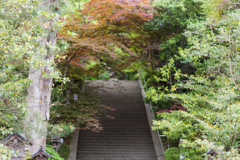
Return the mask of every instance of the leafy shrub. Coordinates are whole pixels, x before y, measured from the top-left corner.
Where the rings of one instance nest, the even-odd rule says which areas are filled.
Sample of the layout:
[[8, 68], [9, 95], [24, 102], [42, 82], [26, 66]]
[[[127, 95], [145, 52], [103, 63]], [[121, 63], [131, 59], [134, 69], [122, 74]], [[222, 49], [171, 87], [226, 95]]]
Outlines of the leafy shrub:
[[163, 97], [161, 100], [156, 103], [151, 103], [155, 106], [154, 111], [155, 112], [156, 112], [160, 110], [169, 109], [173, 106], [173, 102], [174, 102], [172, 99]]
[[67, 145], [63, 143], [64, 144], [61, 144], [60, 148], [59, 146], [58, 154], [63, 158], [65, 159], [63, 160], [67, 160], [70, 154], [70, 149], [68, 145], [67, 147]]
[[171, 147], [173, 148], [170, 148], [166, 150], [164, 155], [166, 159], [167, 160], [179, 160], [180, 158], [180, 152], [179, 148], [175, 147]]
[[53, 156], [55, 158], [50, 159], [53, 160], [63, 160], [65, 159], [61, 158], [59, 154], [54, 150], [53, 146], [46, 146], [45, 151]]
[[31, 153], [29, 152], [25, 152], [25, 156], [26, 160], [34, 160], [30, 157]]

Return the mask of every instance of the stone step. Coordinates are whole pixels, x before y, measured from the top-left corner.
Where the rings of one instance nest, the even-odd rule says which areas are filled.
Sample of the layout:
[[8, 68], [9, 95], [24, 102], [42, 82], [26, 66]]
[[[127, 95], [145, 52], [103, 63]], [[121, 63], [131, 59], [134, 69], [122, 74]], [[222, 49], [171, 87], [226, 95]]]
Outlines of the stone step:
[[150, 136], [150, 129], [149, 131], [145, 131], [140, 133], [138, 132], [128, 132], [130, 131], [126, 132], [127, 131], [123, 132], [124, 131], [120, 132], [121, 131], [117, 132], [101, 131], [101, 132], [97, 134], [93, 133], [95, 132], [89, 131], [91, 133], [82, 133], [78, 136], [83, 137], [87, 136], [91, 137], [90, 136], [92, 137], [94, 136], [98, 137], [111, 136], [118, 136], [120, 137], [124, 135], [125, 136], [131, 136], [133, 137], [141, 135], [146, 136]]
[[98, 135], [90, 134], [82, 134], [78, 136], [81, 138], [85, 138], [83, 139], [88, 138], [86, 139], [93, 138], [91, 139], [97, 138], [95, 139], [104, 138], [106, 139], [111, 138], [116, 138], [131, 139], [147, 138], [145, 139], [150, 138], [152, 137], [149, 134], [149, 132], [141, 134], [137, 134], [133, 132], [132, 134], [129, 133], [128, 135], [124, 134], [114, 133], [110, 133], [106, 134], [106, 132], [104, 133]]
[[[112, 151], [116, 152], [121, 151], [132, 152], [133, 150], [136, 151], [145, 151], [143, 152], [150, 151], [154, 151], [153, 148], [153, 146], [149, 143], [144, 144], [146, 145], [137, 146], [133, 144], [123, 144], [115, 146], [114, 143], [109, 143], [105, 145], [96, 145], [90, 146], [92, 145], [82, 146], [78, 147], [78, 151], [84, 151], [88, 150], [95, 151]], [[86, 143], [81, 143], [84, 144]]]
[[141, 108], [132, 106], [119, 106], [111, 105], [111, 108], [115, 109], [115, 111], [108, 111], [108, 113], [116, 113], [121, 111], [122, 112], [131, 112], [135, 111], [136, 112], [140, 112], [144, 113], [145, 112], [145, 108]]
[[152, 144], [152, 140], [151, 138], [141, 139], [142, 138], [136, 139], [121, 139], [121, 137], [118, 138], [118, 139], [114, 137], [107, 139], [92, 139], [86, 138], [88, 139], [82, 139], [81, 141], [81, 137], [78, 142], [80, 144], [85, 143], [83, 144], [88, 143], [89, 145], [95, 143], [97, 144], [98, 143], [110, 144], [108, 145], [113, 144], [118, 144], [116, 143], [120, 144], [120, 142], [123, 146], [124, 144], [127, 145], [131, 145], [136, 142], [136, 143], [140, 143], [144, 145]]
[[[85, 158], [85, 159], [87, 158], [93, 160], [97, 160], [95, 159], [102, 157], [106, 157], [101, 159], [111, 160], [116, 159], [121, 159], [121, 158], [125, 160], [141, 159], [146, 160], [154, 159], [155, 157], [155, 160], [156, 160], [156, 156], [148, 155], [140, 155], [142, 156], [135, 155], [129, 156], [131, 155], [127, 156], [124, 156], [124, 153], [120, 154], [122, 155], [112, 155], [114, 156], [106, 155], [84, 155], [86, 154], [82, 155], [77, 155], [79, 156], [79, 160], [81, 160]], [[78, 158], [76, 159], [78, 160]]]
[[119, 151], [123, 151], [125, 150], [130, 151], [134, 150], [141, 151], [149, 151], [151, 154], [153, 150], [154, 152], [154, 150], [151, 145], [139, 146], [125, 146], [127, 145], [123, 146], [110, 146], [106, 145], [108, 146], [84, 146], [78, 147], [78, 151], [92, 150], [107, 151], [115, 151], [113, 150]]
[[[94, 160], [142, 160], [146, 160], [145, 158], [133, 158], [131, 157], [130, 159], [126, 158], [110, 158], [112, 159], [106, 158], [94, 158]], [[85, 158], [81, 157], [83, 158], [78, 158], [75, 160], [93, 160], [92, 158]], [[156, 158], [148, 158], [147, 160], [152, 160], [156, 160]]]
[[117, 155], [122, 156], [120, 155], [129, 156], [145, 156], [150, 154], [154, 154], [154, 152], [144, 151], [146, 152], [142, 151], [144, 152], [134, 151], [126, 151], [120, 152], [116, 151], [118, 152], [108, 151], [110, 152], [102, 151], [97, 152], [95, 151], [78, 151], [77, 154], [82, 155], [90, 155], [88, 156], [95, 155], [105, 155], [112, 156]]
[[[128, 134], [132, 133], [135, 134], [142, 134], [142, 130], [146, 130], [144, 129], [140, 129], [142, 128], [136, 129], [124, 129], [118, 128], [120, 129], [104, 129], [101, 131], [100, 132], [104, 134], [114, 134], [115, 133], [119, 135]], [[148, 128], [149, 131], [144, 131], [150, 133], [150, 128], [149, 130]]]
[[113, 108], [115, 106], [120, 107], [129, 107], [136, 108], [140, 108], [144, 107], [144, 103], [141, 101], [137, 101], [134, 103], [124, 103], [120, 102], [106, 103], [102, 103], [105, 105], [112, 105]]
[[110, 101], [108, 98], [105, 98], [105, 101], [103, 97], [103, 100], [100, 101], [103, 102], [104, 104], [108, 104], [111, 103], [116, 105], [118, 104], [122, 105], [125, 104], [129, 104], [133, 105], [135, 103], [140, 104], [142, 106], [144, 101], [142, 99], [141, 94], [140, 96], [136, 98], [118, 97], [118, 99], [114, 99], [113, 96]]
[[101, 123], [103, 128], [122, 128], [120, 127], [127, 128], [149, 128], [148, 124], [138, 124], [140, 125], [136, 124], [134, 125], [133, 123], [129, 124], [124, 127], [124, 125], [117, 123], [113, 124], [115, 123], [106, 123], [108, 124], [104, 123]]
[[109, 120], [108, 118], [104, 119], [100, 119], [99, 122], [102, 126], [110, 124], [110, 125], [113, 124], [120, 125], [122, 123], [123, 125], [127, 123], [128, 124], [133, 125], [135, 124], [136, 126], [138, 121], [140, 124], [140, 125], [145, 123], [145, 125], [148, 124], [147, 119], [143, 117], [144, 118], [129, 119], [114, 117], [114, 119]]
[[144, 138], [148, 139], [149, 137], [151, 140], [151, 135], [150, 137], [149, 133], [145, 134], [132, 134], [124, 135], [124, 136], [121, 134], [106, 134], [94, 135], [94, 138], [93, 135], [81, 135], [80, 134], [79, 139], [97, 139], [101, 138], [110, 139], [117, 139], [121, 138], [122, 139], [139, 139], [143, 138], [144, 140]]
[[106, 118], [102, 118], [101, 117], [100, 122], [109, 123], [123, 123], [121, 124], [128, 123], [132, 123], [136, 124], [136, 122], [139, 122], [140, 124], [143, 123], [149, 123], [145, 120], [148, 118], [144, 117], [142, 118], [131, 118], [133, 119], [127, 118], [122, 119], [124, 118], [116, 118], [112, 119]]
[[[138, 111], [140, 110], [136, 111], [130, 111], [132, 110], [128, 111], [119, 111], [115, 108], [112, 109], [116, 109], [115, 110], [114, 112], [106, 112], [106, 113], [101, 115], [97, 115], [100, 119], [105, 118], [107, 117], [105, 116], [107, 115], [112, 116], [116, 116], [120, 117], [126, 115], [130, 116], [128, 117], [124, 117], [130, 119], [135, 119], [139, 117], [142, 118], [146, 118], [146, 115], [143, 114], [146, 114], [145, 111]], [[107, 119], [111, 119], [109, 118], [107, 118]]]
[[130, 106], [129, 105], [129, 109], [127, 106], [124, 106], [125, 109], [121, 109], [124, 108], [120, 106], [119, 108], [115, 106], [111, 105], [111, 108], [115, 110], [113, 111], [108, 111], [107, 113], [111, 114], [116, 113], [135, 113], [137, 115], [138, 114], [143, 115], [141, 114], [145, 113], [145, 108], [141, 108], [135, 107], [137, 108]]
[[139, 85], [137, 81], [87, 81], [91, 86], [95, 86], [96, 84], [100, 84], [106, 88], [100, 89], [95, 90], [102, 90], [98, 92], [102, 98], [102, 104], [106, 105], [117, 110], [113, 111], [108, 111], [107, 114], [115, 118], [111, 119], [101, 116], [99, 120], [103, 127], [103, 131], [98, 132], [86, 131], [80, 131], [79, 136], [78, 149], [78, 153], [77, 160], [156, 160], [156, 157], [152, 142], [150, 130], [146, 114], [144, 103], [142, 99], [141, 91]]
[[127, 142], [80, 142], [80, 140], [78, 144], [80, 145], [87, 146], [110, 146], [108, 147], [115, 146], [132, 146], [133, 148], [137, 145], [141, 145], [152, 146], [152, 141], [146, 142], [142, 142], [140, 141], [138, 142], [134, 141], [125, 143]]
[[[109, 115], [115, 118], [113, 119], [122, 119], [126, 120], [130, 119], [128, 120], [137, 119], [148, 119], [146, 117], [141, 115], [137, 116], [133, 114], [131, 116], [131, 114], [117, 115], [111, 115], [113, 114]], [[110, 118], [105, 117], [107, 118], [103, 117], [105, 118], [102, 118], [99, 120], [104, 119], [102, 120], [108, 119]], [[110, 121], [112, 120], [111, 118]]]
[[129, 98], [127, 99], [123, 97], [118, 97], [121, 99], [126, 99], [124, 100], [120, 100], [118, 99], [110, 101], [108, 100], [101, 100], [102, 103], [106, 104], [121, 105], [132, 105], [136, 104], [142, 106], [143, 106], [144, 102], [141, 97], [137, 98]]
[[137, 115], [140, 113], [130, 112], [120, 113], [122, 112], [118, 113], [112, 113], [108, 115], [115, 117], [115, 119], [118, 118], [130, 118], [131, 117], [133, 119], [139, 118], [143, 118], [148, 119], [143, 115]]
[[[122, 131], [116, 132], [112, 132], [106, 131], [104, 132], [100, 132], [102, 133], [101, 135], [108, 135], [108, 137], [118, 137], [120, 138], [125, 136], [123, 135], [128, 135], [129, 138], [131, 136], [134, 137], [136, 136], [137, 138], [140, 133], [138, 132]], [[89, 134], [82, 134], [78, 137], [83, 138], [87, 136], [96, 136], [98, 139], [98, 137], [101, 138], [101, 136], [99, 135]], [[146, 137], [147, 136], [150, 134], [150, 130], [149, 132], [141, 133], [142, 135]]]
[[109, 111], [106, 113], [110, 114], [119, 113], [142, 113], [140, 114], [145, 113], [145, 109], [139, 108], [134, 108], [130, 107], [132, 108], [128, 107], [130, 108], [126, 110], [127, 109], [122, 109], [122, 107], [116, 108], [118, 107], [113, 106], [111, 108], [115, 110], [113, 111]]
[[144, 143], [148, 144], [147, 143], [152, 141], [152, 139], [150, 138], [146, 139], [79, 139], [79, 143], [112, 143], [114, 140], [114, 143], [124, 143], [128, 144], [129, 142], [129, 144], [136, 143]]
[[[147, 129], [143, 127], [144, 128], [132, 128], [134, 129], [128, 128], [109, 128], [111, 129], [107, 128], [103, 128], [101, 132], [104, 133], [109, 132], [114, 133], [115, 132], [119, 132], [123, 134], [130, 133], [140, 134], [142, 130], [143, 130]], [[150, 132], [150, 129], [149, 130]]]
[[[138, 119], [130, 121], [129, 120], [121, 119], [115, 119], [113, 120], [109, 121], [111, 122], [106, 122], [105, 120], [101, 120], [98, 122], [102, 125], [101, 126], [105, 127], [103, 126], [110, 126], [108, 125], [112, 126], [110, 125], [115, 126], [113, 125], [118, 126], [124, 126], [125, 123], [127, 126], [145, 126], [149, 124], [145, 122], [148, 120], [146, 119]], [[136, 124], [136, 122], [139, 122], [139, 124]]]
[[107, 127], [109, 126], [104, 126], [102, 130], [102, 132], [105, 131], [105, 132], [108, 131], [113, 131], [111, 132], [116, 131], [120, 131], [118, 130], [126, 131], [130, 131], [131, 130], [137, 132], [135, 131], [140, 131], [145, 129], [149, 129], [150, 130], [148, 126], [140, 126], [130, 127], [132, 126], [128, 127], [125, 127], [125, 128], [121, 126], [115, 126]]
[[147, 120], [147, 118], [146, 117], [136, 118], [130, 119], [126, 117], [122, 118], [123, 117], [118, 118], [120, 117], [115, 117], [113, 116], [114, 119], [104, 118], [102, 118], [98, 121], [103, 125], [109, 123], [111, 123], [116, 122], [114, 123], [126, 122], [124, 123], [128, 122], [132, 124], [137, 124], [137, 122], [144, 123], [144, 122], [148, 123]]

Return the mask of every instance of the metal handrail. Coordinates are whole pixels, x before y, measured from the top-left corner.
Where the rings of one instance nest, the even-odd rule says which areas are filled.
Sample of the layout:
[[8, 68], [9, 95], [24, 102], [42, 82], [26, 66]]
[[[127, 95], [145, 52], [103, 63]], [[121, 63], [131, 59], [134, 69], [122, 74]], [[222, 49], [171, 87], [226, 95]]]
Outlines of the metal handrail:
[[[143, 79], [143, 84], [144, 82], [143, 86], [145, 87], [144, 89], [143, 87], [144, 91], [146, 87], [146, 91], [148, 90], [146, 82], [144, 76], [142, 79], [141, 77], [142, 70], [140, 70], [139, 75], [141, 82], [141, 84]], [[163, 150], [163, 153], [165, 153], [164, 147], [162, 142], [161, 137], [167, 137], [167, 135], [160, 135], [159, 131], [157, 128], [157, 133]], [[151, 101], [150, 100], [149, 105], [150, 105], [152, 114], [154, 121], [156, 121], [156, 120], [153, 108]], [[168, 149], [169, 147], [169, 142], [168, 144]]]

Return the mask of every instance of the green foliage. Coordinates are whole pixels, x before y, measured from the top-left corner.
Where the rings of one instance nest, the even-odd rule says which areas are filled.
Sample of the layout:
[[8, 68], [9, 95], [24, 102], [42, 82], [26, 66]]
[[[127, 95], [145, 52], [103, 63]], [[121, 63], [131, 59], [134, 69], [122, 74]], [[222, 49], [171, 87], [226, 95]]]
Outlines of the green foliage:
[[[201, 154], [212, 148], [218, 152], [217, 159], [239, 159], [238, 151], [234, 148], [240, 139], [240, 105], [239, 101], [240, 93], [240, 38], [239, 23], [240, 12], [238, 0], [157, 0], [153, 2], [157, 13], [152, 20], [151, 15], [146, 12], [150, 6], [146, 6], [143, 14], [129, 14], [129, 10], [138, 8], [135, 4], [127, 6], [125, 12], [118, 12], [125, 18], [122, 22], [112, 18], [115, 11], [107, 13], [111, 18], [111, 24], [101, 13], [104, 6], [108, 8], [108, 4], [101, 1], [96, 1], [99, 5], [88, 4], [91, 9], [88, 13], [92, 15], [94, 20], [88, 23], [89, 18], [78, 15], [82, 13], [82, 4], [88, 2], [77, 0], [69, 2], [58, 0], [63, 6], [59, 7], [54, 4], [50, 9], [54, 12], [49, 12], [43, 8], [39, 8], [39, 0], [13, 0], [0, 2], [0, 37], [1, 41], [0, 56], [0, 139], [13, 132], [23, 130], [23, 121], [28, 111], [25, 97], [27, 93], [26, 89], [32, 81], [27, 79], [31, 63], [36, 68], [43, 66], [49, 66], [49, 75], [44, 72], [44, 76], [57, 77], [52, 95], [51, 122], [48, 129], [52, 135], [66, 136], [74, 130], [73, 125], [79, 128], [86, 128], [95, 131], [102, 130], [96, 115], [103, 114], [111, 108], [99, 104], [99, 99], [92, 94], [82, 92], [82, 85], [86, 76], [92, 74], [97, 75], [95, 78], [88, 76], [89, 79], [100, 79], [109, 78], [113, 72], [124, 79], [135, 79], [136, 70], [140, 67], [145, 69], [140, 75], [141, 81], [145, 77], [148, 90], [147, 95], [148, 99], [155, 107], [155, 111], [168, 108], [174, 102], [181, 102], [188, 111], [174, 111], [170, 113], [160, 113], [153, 125], [153, 129], [158, 129], [171, 140], [184, 139], [179, 149], [175, 148], [168, 149], [165, 154], [167, 159], [179, 158], [180, 151], [188, 159], [202, 159]], [[39, 39], [47, 35], [52, 30], [58, 29], [62, 22], [56, 22], [55, 26], [48, 27], [49, 19], [58, 19], [60, 13], [75, 13], [74, 22], [75, 26], [71, 23], [64, 29], [66, 41], [62, 39], [58, 42], [59, 48], [51, 44], [46, 47], [39, 44]], [[42, 56], [47, 54], [49, 49], [57, 56], [59, 64], [58, 68], [62, 71], [64, 76], [69, 76], [70, 83], [66, 77], [64, 83], [58, 82], [60, 73], [55, 70], [55, 62], [42, 60]], [[9, 158], [11, 152], [5, 146], [0, 145], [0, 158]], [[91, 57], [96, 63], [86, 70], [82, 64], [85, 57]], [[71, 45], [67, 41], [79, 47], [69, 50], [65, 57], [58, 54], [63, 52]], [[57, 159], [62, 159], [50, 146], [45, 149]], [[63, 145], [63, 151], [65, 160], [69, 150]], [[129, 15], [134, 21], [127, 19], [123, 13]], [[76, 33], [70, 31], [78, 32], [81, 38], [76, 38]], [[66, 11], [68, 4], [73, 11]], [[116, 55], [121, 58], [113, 58], [112, 54]], [[114, 5], [114, 1], [108, 1], [110, 3]], [[84, 9], [88, 12], [88, 6]], [[71, 58], [75, 60], [70, 63]], [[40, 22], [38, 17], [42, 17]]]
[[200, 1], [192, 0], [182, 0], [178, 1], [172, 0], [156, 0], [158, 1], [154, 1], [154, 4], [160, 9], [157, 9], [159, 14], [155, 16], [152, 20], [145, 24], [145, 28], [151, 31], [158, 36], [158, 42], [160, 39], [161, 43], [159, 44], [160, 49], [156, 54], [155, 52], [155, 57], [159, 59], [156, 60], [161, 60], [163, 65], [166, 64], [169, 58], [174, 58], [174, 55], [177, 55], [178, 51], [178, 47], [180, 47], [184, 48], [187, 46], [187, 42], [185, 37], [180, 33], [183, 33], [189, 23], [195, 22], [204, 19], [200, 12], [201, 12], [201, 7], [200, 9], [201, 2]]
[[59, 153], [54, 150], [53, 146], [46, 146], [45, 151], [54, 157], [55, 158], [50, 159], [53, 160], [64, 160], [64, 158], [62, 158], [59, 154]]
[[68, 158], [70, 154], [70, 150], [69, 146], [68, 146], [64, 143], [62, 144], [61, 145], [59, 148], [58, 152], [61, 157], [65, 159], [63, 160], [68, 160]]
[[165, 159], [168, 160], [179, 160], [180, 158], [180, 149], [176, 147], [172, 147], [172, 148], [167, 149], [164, 154]]
[[159, 42], [159, 50], [152, 53], [152, 57], [154, 61], [151, 69], [148, 69], [148, 77], [145, 79], [149, 89], [147, 93], [147, 97], [150, 98], [153, 103], [158, 103], [158, 101], [161, 101], [165, 93], [178, 92], [176, 84], [183, 79], [181, 74], [188, 74], [194, 72], [194, 68], [186, 62], [185, 64], [181, 64], [181, 62], [178, 58], [179, 54], [179, 48], [185, 49], [190, 44], [188, 44], [186, 36], [182, 34], [189, 24], [200, 21], [205, 19], [202, 14], [202, 10], [199, 6], [203, 3], [201, 1], [193, 0], [184, 0], [178, 1], [172, 0], [162, 1], [164, 0], [153, 1], [156, 7], [159, 15], [155, 15], [155, 17], [147, 23], [145, 24], [145, 28], [156, 38], [156, 42]]
[[26, 160], [33, 160], [33, 158], [31, 158], [31, 155], [33, 155], [29, 152], [25, 151], [25, 156]]
[[[53, 89], [52, 100], [53, 103], [51, 109], [51, 124], [63, 124], [61, 123], [73, 124], [77, 128], [81, 128], [90, 129], [94, 131], [102, 130], [98, 119], [98, 115], [105, 114], [107, 110], [110, 110], [110, 108], [104, 105], [100, 105], [100, 99], [96, 93], [91, 92], [91, 88], [88, 88], [88, 91], [83, 91], [82, 80], [77, 80], [76, 75], [75, 77], [71, 77], [71, 81], [57, 86]], [[67, 131], [72, 131], [73, 127], [69, 126]], [[55, 133], [62, 134], [58, 128]]]
[[[210, 149], [217, 151], [218, 155], [211, 158], [226, 159], [239, 159], [239, 154], [235, 146], [238, 144], [240, 132], [239, 124], [240, 122], [240, 105], [239, 101], [240, 91], [239, 86], [240, 82], [239, 80], [240, 74], [239, 69], [240, 53], [239, 48], [240, 44], [239, 33], [239, 23], [240, 11], [232, 2], [232, 6], [225, 7], [221, 15], [225, 15], [217, 18], [211, 14], [204, 23], [200, 22], [190, 23], [187, 28], [190, 29], [183, 34], [188, 38], [189, 47], [181, 50], [179, 60], [184, 64], [191, 64], [195, 72], [192, 74], [180, 74], [180, 80], [176, 87], [189, 89], [188, 93], [158, 93], [156, 89], [148, 92], [148, 97], [156, 101], [160, 101], [164, 98], [168, 98], [182, 102], [183, 106], [189, 110], [185, 111], [175, 111], [171, 113], [160, 113], [161, 121], [154, 121], [154, 129], [159, 129], [171, 139], [184, 138], [183, 142], [180, 147], [182, 154], [186, 156], [186, 159], [202, 159], [201, 154]], [[208, 5], [206, 0], [203, 7]]]
[[[41, 40], [46, 39], [43, 37], [52, 36], [53, 31], [57, 30], [63, 23], [57, 20], [61, 17], [60, 16], [55, 2], [49, 7], [42, 8], [39, 0], [13, 0], [9, 1], [3, 0], [0, 4], [0, 39], [1, 43], [0, 50], [0, 121], [0, 139], [5, 138], [6, 134], [13, 132], [26, 133], [30, 130], [33, 130], [40, 127], [30, 125], [26, 126], [26, 120], [27, 114], [31, 114], [29, 110], [26, 106], [28, 100], [26, 100], [27, 88], [33, 80], [28, 78], [31, 64], [32, 68], [38, 69], [44, 66], [46, 67], [44, 72], [42, 72], [44, 78], [59, 78], [60, 74], [56, 69], [54, 61], [45, 60], [43, 57], [47, 57], [50, 51], [54, 55], [58, 56], [62, 52], [55, 44], [49, 43], [42, 45], [43, 44]], [[53, 25], [49, 25], [50, 21], [54, 21]], [[4, 156], [3, 152], [0, 156]], [[53, 9], [55, 11], [49, 11]], [[59, 0], [60, 2], [64, 1]]]
[[8, 147], [0, 143], [0, 159], [5, 160], [10, 160], [10, 157], [11, 159], [13, 152], [14, 154], [14, 151], [9, 149]]
[[203, 0], [204, 3], [203, 4], [201, 7], [203, 8], [203, 12], [212, 18], [213, 21], [217, 21], [221, 19], [229, 10], [235, 10], [233, 9], [239, 8], [238, 5], [239, 0], [231, 0], [227, 1], [219, 0]]
[[67, 124], [66, 123], [63, 123], [59, 124], [49, 124], [48, 128], [49, 132], [48, 136], [50, 137], [53, 136], [65, 137], [71, 134], [75, 129], [75, 128], [71, 123]]
[[160, 101], [155, 101], [158, 103], [155, 103], [151, 104], [155, 107], [154, 110], [156, 112], [160, 110], [169, 109], [171, 108], [174, 102], [171, 98], [167, 98], [163, 97]]
[[127, 72], [124, 78], [124, 80], [138, 80], [138, 73], [134, 72]]
[[89, 75], [86, 77], [86, 80], [105, 80], [110, 78], [111, 74], [107, 71], [106, 71], [102, 73], [97, 76], [93, 76]]
[[[33, 9], [37, 7], [38, 5], [37, 1], [12, 1], [2, 1], [0, 5], [1, 10], [0, 13], [0, 37], [1, 41], [0, 52], [0, 114], [0, 127], [4, 127], [4, 130], [1, 130], [0, 135], [1, 138], [5, 138], [3, 135], [7, 132], [17, 131], [21, 130], [23, 117], [27, 113], [27, 109], [25, 107], [25, 100], [26, 88], [29, 84], [30, 80], [27, 80], [27, 76], [29, 60], [27, 60], [30, 56], [34, 54], [33, 48], [38, 46], [35, 41], [39, 34], [43, 34], [35, 28], [40, 25], [34, 22], [34, 18], [36, 18], [32, 13]], [[36, 32], [36, 34], [32, 36], [31, 32]], [[29, 3], [31, 5], [25, 5]]]

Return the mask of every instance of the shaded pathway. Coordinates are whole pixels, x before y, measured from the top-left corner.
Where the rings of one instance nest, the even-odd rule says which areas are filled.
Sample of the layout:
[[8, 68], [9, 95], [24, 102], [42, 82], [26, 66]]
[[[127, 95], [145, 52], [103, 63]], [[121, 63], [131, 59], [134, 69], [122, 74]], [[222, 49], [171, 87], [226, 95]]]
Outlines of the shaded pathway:
[[[100, 122], [103, 124], [104, 130], [98, 133], [90, 131], [80, 131], [78, 145], [77, 160], [156, 160], [156, 157], [153, 146], [152, 139], [142, 98], [139, 85], [137, 81], [103, 81], [104, 88], [108, 93], [100, 92], [100, 95], [105, 99], [102, 103], [116, 109], [116, 111], [111, 111], [108, 113], [116, 118], [114, 119], [109, 119], [105, 117], [101, 117]], [[93, 86], [102, 81], [91, 81], [88, 85]], [[119, 90], [119, 84], [123, 88]], [[106, 89], [109, 87], [114, 89]]]

